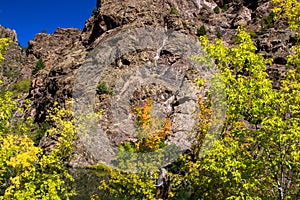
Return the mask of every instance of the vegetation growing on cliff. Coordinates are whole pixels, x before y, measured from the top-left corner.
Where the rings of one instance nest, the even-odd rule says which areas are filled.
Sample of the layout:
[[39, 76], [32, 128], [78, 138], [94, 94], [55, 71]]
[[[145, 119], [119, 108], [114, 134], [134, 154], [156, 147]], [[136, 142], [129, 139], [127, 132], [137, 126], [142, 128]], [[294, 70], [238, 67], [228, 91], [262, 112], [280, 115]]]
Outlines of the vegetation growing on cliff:
[[[33, 121], [30, 117], [22, 118], [12, 117], [15, 115], [22, 115], [26, 108], [20, 108], [12, 98], [12, 92], [6, 91], [0, 98], [0, 199], [69, 199], [70, 196], [74, 195], [74, 191], [69, 187], [68, 182], [72, 179], [65, 167], [64, 163], [68, 158], [72, 150], [72, 137], [74, 137], [74, 129], [72, 121], [68, 121], [64, 120], [65, 115], [71, 114], [69, 110], [63, 109], [57, 106], [50, 110], [48, 118], [56, 125], [48, 130], [47, 134], [52, 135], [57, 137], [57, 142], [55, 147], [53, 147], [50, 153], [46, 154], [40, 146], [36, 146], [31, 138], [34, 127]], [[0, 39], [0, 61], [3, 61], [2, 53], [10, 41], [9, 39]]]
[[55, 121], [55, 127], [50, 128], [46, 133], [53, 137], [57, 137], [56, 146], [51, 149], [51, 152], [46, 154], [40, 146], [36, 146], [31, 138], [31, 132], [33, 128], [32, 119], [28, 118], [15, 122], [11, 122], [9, 115], [16, 110], [16, 104], [8, 96], [5, 101], [10, 103], [12, 107], [1, 109], [2, 112], [7, 114], [6, 117], [1, 119], [1, 124], [0, 139], [1, 143], [0, 158], [1, 162], [0, 180], [1, 184], [0, 199], [67, 199], [75, 194], [73, 189], [70, 188], [69, 184], [73, 179], [65, 168], [65, 162], [68, 158], [72, 150], [72, 138], [74, 135], [74, 130], [72, 122], [63, 120], [66, 115], [70, 114], [70, 111], [56, 107], [52, 109], [49, 115], [49, 120]]
[[[227, 104], [227, 115], [221, 137], [215, 144], [213, 149], [204, 157], [199, 156], [197, 148], [191, 153], [183, 156], [175, 163], [167, 167], [171, 188], [168, 199], [300, 199], [299, 183], [300, 177], [300, 113], [300, 86], [299, 67], [300, 59], [299, 42], [294, 46], [295, 54], [288, 56], [288, 66], [289, 70], [284, 80], [281, 81], [281, 86], [279, 90], [273, 89], [272, 83], [266, 71], [268, 65], [272, 65], [272, 59], [265, 59], [263, 55], [257, 53], [255, 45], [245, 28], [240, 27], [235, 37], [236, 46], [231, 48], [226, 47], [219, 38], [211, 44], [205, 36], [200, 37], [203, 46], [209, 57], [213, 59], [220, 70], [222, 78], [226, 86]], [[158, 189], [154, 187], [156, 174], [140, 174], [124, 173], [112, 170], [110, 180], [102, 183], [101, 187], [115, 197], [125, 199], [135, 197], [139, 199], [158, 199], [155, 195]], [[279, 17], [288, 17], [290, 29], [299, 34], [299, 11], [300, 3], [295, 0], [284, 1], [274, 0], [278, 6], [272, 11]], [[210, 123], [209, 112], [202, 116], [202, 133], [205, 133], [205, 123]], [[197, 138], [201, 144], [201, 134]], [[198, 57], [200, 62], [203, 58]]]
[[[213, 149], [204, 157], [200, 155], [202, 144], [212, 120], [209, 100], [199, 99], [200, 111], [198, 115], [199, 122], [196, 136], [197, 140], [190, 153], [181, 156], [176, 162], [167, 166], [168, 173], [165, 180], [170, 187], [166, 188], [167, 195], [162, 196], [156, 181], [160, 174], [151, 172], [133, 173], [112, 169], [106, 169], [111, 179], [102, 181], [100, 187], [110, 195], [122, 199], [300, 199], [300, 146], [299, 142], [300, 138], [300, 48], [298, 43], [293, 48], [295, 53], [288, 57], [288, 71], [278, 90], [273, 89], [272, 82], [266, 72], [267, 66], [272, 65], [272, 61], [257, 53], [255, 45], [245, 28], [240, 27], [235, 37], [235, 47], [226, 47], [220, 39], [216, 39], [214, 43], [210, 43], [205, 35], [205, 28], [197, 30], [204, 49], [220, 70], [222, 78], [226, 86], [227, 103], [227, 116], [220, 139], [216, 142]], [[56, 144], [49, 153], [45, 153], [43, 149], [38, 145], [33, 131], [35, 127], [31, 118], [17, 118], [12, 116], [19, 114], [23, 116], [24, 108], [19, 108], [16, 102], [12, 98], [12, 92], [5, 92], [0, 98], [0, 199], [67, 199], [75, 193], [67, 183], [72, 179], [65, 167], [72, 149], [72, 142], [75, 136], [73, 120], [67, 120], [72, 118], [72, 112], [55, 104], [53, 108], [49, 110], [48, 120], [52, 126], [47, 126], [45, 131], [48, 136], [55, 139]], [[137, 125], [142, 136], [137, 142], [127, 143], [120, 147], [122, 151], [137, 152], [147, 152], [159, 149], [164, 145], [165, 137], [170, 134], [170, 123], [167, 118], [160, 125], [158, 131], [152, 131], [153, 123], [157, 124], [157, 120], [151, 118], [152, 101], [147, 100], [145, 106], [136, 109]], [[273, 0], [277, 5], [273, 12], [263, 23], [263, 27], [268, 28], [275, 18], [287, 17], [290, 29], [296, 32], [296, 38], [298, 42], [300, 28], [300, 3], [296, 0]], [[96, 91], [100, 94], [112, 94], [113, 91], [104, 85], [99, 85]], [[16, 91], [28, 91], [28, 79], [24, 83], [13, 85]], [[4, 59], [1, 53], [9, 43], [9, 39], [0, 39], [0, 62]], [[44, 67], [43, 62], [39, 60], [33, 74]], [[195, 83], [200, 87], [204, 86], [203, 80], [199, 78]], [[171, 9], [170, 13], [178, 14], [178, 11]], [[119, 154], [120, 160], [126, 154]], [[203, 61], [203, 57], [198, 57], [199, 61]]]
[[41, 59], [39, 59], [36, 64], [33, 70], [32, 71], [32, 75], [38, 74], [37, 73], [37, 72], [45, 68], [45, 65], [43, 60]]

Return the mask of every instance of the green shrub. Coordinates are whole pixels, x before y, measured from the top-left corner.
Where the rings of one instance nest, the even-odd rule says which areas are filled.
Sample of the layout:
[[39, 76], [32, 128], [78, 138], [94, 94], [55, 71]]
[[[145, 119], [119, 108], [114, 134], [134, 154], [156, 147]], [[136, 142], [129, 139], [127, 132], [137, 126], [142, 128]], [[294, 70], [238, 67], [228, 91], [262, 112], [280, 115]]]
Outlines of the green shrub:
[[98, 164], [87, 167], [88, 169], [98, 172], [98, 174], [106, 174], [111, 171], [111, 167], [105, 164], [100, 162], [99, 164], [98, 162]]
[[178, 15], [179, 13], [179, 12], [176, 8], [172, 7], [171, 6], [170, 13], [170, 14], [174, 14]]
[[1, 70], [3, 70], [3, 74], [5, 77], [14, 79], [18, 78], [20, 74], [19, 70], [16, 69], [16, 68], [3, 65], [6, 67]]
[[32, 134], [30, 134], [30, 137], [33, 141], [35, 145], [39, 145], [39, 144], [41, 140], [45, 135], [48, 129], [49, 130], [51, 128], [50, 124], [46, 122], [43, 122], [38, 124], [36, 130], [32, 131]]
[[221, 39], [222, 37], [222, 35], [219, 31], [216, 36], [217, 38]]
[[13, 94], [17, 94], [27, 92], [29, 92], [30, 86], [30, 81], [31, 83], [30, 79], [24, 79], [24, 80], [14, 83], [11, 87], [11, 92], [12, 90]]
[[202, 36], [206, 35], [206, 29], [204, 25], [201, 26], [201, 27], [197, 29], [197, 36]]
[[249, 33], [252, 38], [257, 36], [257, 32], [253, 31], [249, 31]]
[[225, 5], [222, 7], [222, 11], [225, 12], [228, 10], [228, 5], [227, 4], [223, 4]]
[[108, 94], [112, 95], [113, 94], [113, 90], [108, 87], [105, 83], [102, 83], [98, 84], [98, 85], [96, 90], [97, 94], [101, 95], [102, 94]]
[[97, 12], [97, 8], [95, 6], [92, 11], [92, 16], [95, 16]]
[[86, 53], [86, 57], [91, 55], [92, 53], [92, 51], [87, 51]]
[[219, 14], [220, 13], [220, 9], [217, 5], [213, 10], [216, 14]]
[[33, 70], [32, 71], [32, 75], [38, 74], [37, 73], [38, 71], [44, 69], [45, 68], [44, 61], [41, 59], [39, 59], [36, 64]]
[[266, 33], [267, 29], [271, 28], [273, 25], [275, 18], [274, 20], [275, 16], [275, 13], [273, 12], [271, 12], [268, 16], [263, 18], [260, 22], [261, 26], [261, 30], [260, 33], [262, 34]]

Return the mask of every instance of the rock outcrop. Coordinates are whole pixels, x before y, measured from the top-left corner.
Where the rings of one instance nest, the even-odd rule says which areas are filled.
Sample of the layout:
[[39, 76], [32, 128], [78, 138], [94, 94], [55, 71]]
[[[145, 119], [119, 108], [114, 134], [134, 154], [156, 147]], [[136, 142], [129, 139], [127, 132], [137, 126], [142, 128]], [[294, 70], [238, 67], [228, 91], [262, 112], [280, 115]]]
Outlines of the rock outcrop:
[[3, 82], [3, 83], [0, 87], [2, 89], [6, 89], [10, 87], [15, 83], [18, 81], [22, 81], [22, 80], [30, 78], [30, 74], [27, 72], [31, 70], [25, 66], [26, 59], [25, 49], [20, 46], [17, 39], [17, 35], [15, 30], [11, 30], [11, 29], [0, 26], [0, 38], [10, 38], [12, 41], [7, 48], [7, 49], [4, 53], [5, 60], [1, 63], [0, 72], [0, 78]]
[[[72, 97], [74, 80], [78, 70], [95, 47], [106, 39], [122, 31], [144, 26], [159, 27], [175, 30], [189, 36], [196, 38], [201, 35], [206, 34], [210, 40], [218, 37], [223, 39], [227, 45], [233, 45], [233, 37], [239, 25], [246, 25], [252, 34], [258, 48], [258, 52], [274, 59], [274, 65], [268, 68], [269, 75], [274, 81], [274, 88], [278, 88], [285, 73], [286, 56], [291, 52], [290, 46], [295, 42], [294, 35], [287, 30], [287, 25], [284, 20], [275, 22], [271, 11], [272, 5], [269, 0], [261, 0], [257, 1], [243, 0], [234, 1], [224, 0], [145, 0], [138, 1], [131, 0], [97, 0], [97, 11], [86, 22], [83, 30], [71, 28], [65, 29], [58, 28], [53, 34], [39, 33], [30, 41], [26, 53], [17, 44], [16, 32], [0, 27], [0, 37], [10, 37], [14, 42], [7, 52], [7, 60], [1, 74], [1, 79], [8, 80], [3, 72], [12, 69], [21, 73], [15, 75], [9, 82], [14, 82], [26, 78], [31, 78], [31, 88], [28, 98], [32, 99], [31, 114], [37, 122], [44, 122], [47, 110], [56, 101], [63, 105], [65, 100]], [[157, 52], [150, 50], [123, 55], [110, 65], [112, 70], [101, 80], [113, 89], [117, 77], [128, 69], [135, 67], [148, 62], [153, 62], [153, 55]], [[97, 109], [106, 109], [107, 114], [101, 121], [109, 136], [117, 145], [127, 140], [135, 140], [130, 136], [118, 135], [113, 127], [113, 122], [109, 116], [109, 111], [111, 100], [111, 96], [107, 94], [99, 94], [95, 96]], [[154, 98], [157, 94], [169, 95], [164, 100], [172, 97], [172, 92], [155, 86], [148, 87], [140, 90], [131, 101], [134, 106], [140, 105], [146, 96]], [[77, 160], [72, 163], [79, 166], [96, 162], [92, 155], [82, 146], [78, 145], [77, 152]], [[183, 60], [177, 55], [167, 52], [162, 52], [158, 61], [167, 65], [182, 65]], [[32, 76], [31, 72], [39, 58], [45, 62], [45, 68]], [[190, 81], [193, 73], [190, 73]]]
[[32, 101], [32, 106], [31, 115], [35, 116], [36, 121], [41, 121], [45, 120], [46, 110], [56, 101], [63, 104], [66, 99], [72, 97], [72, 90], [74, 75], [76, 73], [76, 69], [82, 64], [87, 54], [87, 52], [81, 41], [81, 30], [73, 28], [64, 29], [58, 28], [52, 35], [40, 33], [36, 35], [33, 41], [29, 41], [29, 45], [26, 52], [27, 56], [27, 66], [34, 66], [38, 59], [42, 59], [45, 64], [45, 69], [40, 71], [33, 77], [29, 97]]
[[17, 35], [16, 31], [2, 26], [0, 24], [0, 38], [9, 38], [14, 42], [18, 42]]

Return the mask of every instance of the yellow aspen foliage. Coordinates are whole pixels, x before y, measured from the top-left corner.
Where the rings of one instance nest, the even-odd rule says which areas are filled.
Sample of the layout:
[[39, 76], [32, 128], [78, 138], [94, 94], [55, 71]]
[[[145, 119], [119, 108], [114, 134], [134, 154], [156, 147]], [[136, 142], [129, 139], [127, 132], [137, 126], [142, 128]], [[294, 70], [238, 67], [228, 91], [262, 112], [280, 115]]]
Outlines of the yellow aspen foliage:
[[289, 27], [290, 29], [298, 32], [299, 34], [300, 30], [300, 20], [299, 16], [300, 12], [300, 2], [296, 0], [272, 0], [272, 1], [275, 5], [274, 9], [273, 7], [273, 12], [277, 14], [276, 16], [277, 20], [279, 18], [286, 18], [288, 19]]
[[153, 107], [153, 104], [151, 100], [150, 99], [146, 99], [146, 101], [145, 105], [141, 108], [135, 108], [136, 114], [137, 115], [138, 127], [143, 128], [144, 128], [148, 127], [153, 120], [151, 116]]
[[164, 142], [167, 136], [171, 134], [171, 128], [172, 124], [169, 118], [162, 119], [154, 118], [151, 116], [153, 111], [153, 103], [150, 99], [146, 99], [146, 101], [145, 105], [141, 108], [135, 108], [136, 112], [137, 120], [137, 124], [138, 134], [140, 138], [135, 144], [136, 152], [144, 152], [151, 151], [159, 149]]
[[126, 173], [116, 170], [114, 170], [110, 172], [110, 179], [107, 183], [104, 179], [101, 183], [99, 188], [105, 191], [111, 196], [115, 197], [119, 199], [129, 200], [134, 199], [142, 199], [155, 200], [155, 189], [156, 191], [155, 182], [155, 178], [157, 178], [157, 174], [152, 174], [154, 178], [150, 179], [149, 177], [152, 176], [148, 173], [141, 173], [137, 174], [133, 173]]
[[[225, 123], [219, 140], [215, 142], [213, 147], [205, 157], [199, 157], [188, 154], [182, 155], [178, 161], [166, 167], [172, 179], [172, 195], [169, 199], [258, 199], [300, 199], [300, 117], [299, 113], [300, 107], [300, 52], [299, 48], [300, 12], [300, 2], [296, 0], [273, 0], [275, 7], [273, 11], [278, 17], [288, 18], [289, 28], [296, 32], [297, 41], [293, 48], [295, 52], [288, 57], [288, 66], [289, 70], [279, 89], [273, 89], [271, 80], [267, 73], [267, 66], [272, 65], [272, 60], [265, 58], [262, 54], [258, 53], [255, 45], [245, 27], [239, 27], [235, 37], [235, 47], [226, 47], [221, 40], [217, 38], [213, 44], [204, 36], [200, 37], [203, 48], [219, 69], [225, 86], [226, 100], [227, 109]], [[141, 177], [146, 178], [141, 182], [150, 184], [155, 176], [134, 175], [130, 173], [115, 173], [103, 188], [114, 196], [123, 199], [151, 199], [154, 191], [150, 189], [151, 185], [144, 185], [139, 181]], [[199, 151], [200, 146], [209, 124], [210, 112], [209, 107], [200, 98], [199, 105], [200, 109], [197, 140], [195, 152]], [[199, 87], [204, 84], [199, 78], [196, 82]], [[141, 119], [149, 119], [146, 113]], [[201, 56], [198, 61], [204, 60]]]
[[[169, 118], [160, 119], [152, 117], [153, 111], [153, 103], [151, 99], [146, 99], [145, 103], [146, 104], [139, 108], [135, 108], [136, 115], [137, 133], [138, 137], [136, 142], [130, 143], [131, 142], [126, 143], [120, 147], [121, 151], [119, 157], [119, 167], [127, 170], [131, 169], [136, 172], [136, 169], [128, 163], [137, 163], [137, 168], [143, 168], [140, 173], [124, 172], [117, 169], [113, 169], [109, 171], [109, 180], [103, 180], [100, 185], [100, 189], [106, 192], [111, 196], [121, 199], [147, 199], [152, 200], [157, 199], [155, 196], [156, 190], [155, 181], [159, 173], [150, 172], [157, 163], [148, 163], [138, 162], [138, 156], [134, 153], [141, 153], [141, 154], [158, 150], [163, 146], [167, 136], [171, 134], [171, 128], [172, 124]], [[161, 162], [160, 154], [155, 154], [157, 159], [153, 162]], [[133, 153], [133, 155], [129, 156], [123, 151], [127, 151]], [[169, 196], [172, 197], [174, 193], [170, 192]], [[149, 160], [152, 159], [150, 154]]]
[[11, 41], [11, 39], [7, 38], [0, 38], [0, 64], [4, 59], [4, 58], [2, 54], [5, 50], [7, 46], [8, 46]]
[[53, 137], [57, 137], [55, 146], [52, 150], [55, 154], [57, 157], [59, 154], [59, 158], [63, 159], [67, 159], [70, 155], [73, 149], [72, 143], [75, 139], [75, 131], [74, 118], [72, 110], [73, 101], [74, 100], [70, 99], [66, 101], [66, 108], [62, 108], [61, 105], [60, 107], [56, 101], [53, 106], [48, 112], [47, 121], [52, 122], [50, 123], [54, 126], [47, 131], [48, 136]]
[[[44, 199], [54, 199], [52, 200], [68, 199], [74, 195], [74, 191], [70, 188], [69, 184], [73, 179], [65, 167], [65, 162], [69, 157], [72, 148], [72, 144], [74, 137], [74, 127], [71, 120], [67, 120], [63, 117], [71, 112], [56, 105], [50, 112], [48, 117], [55, 125], [48, 132], [48, 134], [57, 133], [57, 143], [50, 153], [45, 153], [40, 146], [36, 146], [30, 136], [34, 133], [31, 132], [34, 126], [32, 118], [28, 117], [23, 119], [15, 119], [12, 115], [16, 112], [22, 112], [22, 109], [18, 108], [16, 103], [12, 98], [12, 92], [5, 92], [0, 98], [0, 199], [14, 199], [18, 200], [33, 199], [39, 200]], [[2, 53], [10, 41], [9, 39], [0, 39], [0, 62], [3, 58]]]
[[197, 155], [198, 155], [201, 150], [201, 148], [205, 138], [206, 137], [209, 130], [212, 111], [204, 102], [202, 97], [199, 97], [198, 103], [199, 111], [197, 117], [198, 123], [196, 127], [197, 127], [197, 129], [195, 139], [195, 143], [193, 147], [194, 154]]
[[195, 199], [299, 199], [300, 162], [299, 164], [300, 147], [299, 143], [300, 137], [299, 115], [300, 103], [299, 71], [295, 62], [289, 62], [295, 69], [290, 71], [282, 82], [282, 86], [279, 91], [272, 88], [272, 82], [266, 72], [267, 65], [272, 65], [271, 59], [265, 59], [262, 55], [255, 52], [256, 48], [250, 36], [243, 27], [240, 27], [235, 37], [237, 46], [230, 48], [224, 46], [219, 38], [214, 43], [210, 43], [206, 37], [201, 37], [202, 44], [207, 53], [214, 59], [217, 66], [221, 71], [222, 79], [226, 85], [227, 105], [227, 112], [222, 137], [215, 143], [213, 148], [206, 157], [194, 160], [186, 156], [183, 160], [184, 164], [179, 173], [184, 175], [182, 179], [188, 181]]
[[76, 193], [70, 188], [69, 184], [73, 179], [65, 167], [65, 162], [68, 158], [72, 150], [72, 143], [74, 136], [74, 127], [71, 121], [64, 120], [65, 114], [71, 112], [56, 105], [49, 114], [49, 119], [55, 120], [53, 121], [57, 124], [49, 130], [47, 134], [60, 133], [57, 137], [57, 142], [50, 153], [45, 154], [42, 148], [38, 146], [35, 146], [33, 140], [28, 136], [30, 129], [24, 128], [21, 135], [13, 132], [14, 124], [11, 124], [6, 130], [5, 134], [2, 134], [0, 138], [0, 178], [1, 188], [0, 199], [68, 199]]

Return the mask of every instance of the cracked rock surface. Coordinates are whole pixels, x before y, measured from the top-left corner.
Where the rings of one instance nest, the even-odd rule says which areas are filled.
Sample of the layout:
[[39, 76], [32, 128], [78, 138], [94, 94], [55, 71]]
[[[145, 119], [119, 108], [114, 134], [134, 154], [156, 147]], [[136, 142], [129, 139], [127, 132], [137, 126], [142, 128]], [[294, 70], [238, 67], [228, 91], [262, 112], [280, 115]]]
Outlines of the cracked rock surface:
[[[5, 61], [0, 69], [0, 79], [4, 81], [4, 86], [9, 88], [14, 82], [30, 79], [31, 83], [29, 92], [20, 97], [19, 102], [23, 102], [25, 98], [29, 98], [32, 102], [30, 110], [27, 114], [32, 116], [37, 123], [45, 120], [46, 112], [56, 100], [63, 107], [66, 100], [74, 96], [74, 85], [79, 72], [85, 67], [94, 50], [109, 39], [123, 31], [146, 27], [158, 27], [164, 29], [172, 30], [190, 37], [192, 41], [197, 41], [200, 27], [204, 27], [208, 38], [212, 41], [217, 37], [221, 37], [226, 45], [233, 46], [233, 36], [238, 25], [244, 24], [252, 34], [258, 50], [266, 56], [273, 58], [274, 64], [268, 67], [268, 72], [273, 82], [274, 88], [278, 88], [281, 80], [285, 74], [286, 55], [290, 54], [292, 46], [295, 42], [295, 35], [287, 30], [287, 23], [283, 20], [275, 22], [270, 14], [273, 4], [268, 0], [260, 0], [256, 1], [242, 0], [232, 1], [224, 0], [97, 0], [97, 12], [87, 20], [82, 30], [71, 28], [58, 28], [53, 34], [39, 33], [29, 42], [27, 50], [19, 46], [15, 31], [4, 27], [0, 27], [0, 37], [9, 37], [14, 41], [8, 48]], [[157, 45], [152, 48], [137, 49], [123, 54], [113, 55], [111, 62], [106, 64], [106, 69], [97, 74], [92, 67], [88, 73], [97, 76], [88, 80], [93, 82], [93, 86], [89, 85], [82, 90], [82, 94], [87, 94], [91, 95], [95, 111], [103, 109], [104, 114], [100, 122], [101, 126], [105, 135], [113, 145], [136, 140], [134, 134], [134, 108], [144, 104], [146, 98], [152, 98], [155, 105], [155, 114], [159, 116], [170, 115], [173, 135], [167, 138], [167, 143], [174, 143], [182, 149], [190, 148], [191, 142], [185, 133], [192, 129], [195, 122], [191, 115], [196, 109], [196, 103], [201, 92], [195, 88], [194, 80], [199, 75], [207, 79], [208, 74], [202, 73], [202, 69], [196, 68], [187, 61], [186, 57], [175, 51], [177, 47], [185, 46], [180, 40], [175, 40], [168, 44], [162, 49], [162, 39], [154, 36], [148, 42], [154, 44], [158, 41]], [[75, 166], [84, 166], [97, 163], [99, 159], [95, 153], [97, 148], [100, 144], [96, 133], [93, 137], [89, 147], [79, 142], [75, 144], [75, 158], [71, 164]], [[156, 75], [163, 74], [167, 77], [173, 77], [174, 73], [179, 75], [181, 82], [164, 79], [168, 84], [151, 79], [144, 78], [153, 76], [153, 70]], [[96, 94], [96, 87], [98, 83], [105, 83], [107, 87], [113, 90], [115, 94]], [[45, 62], [45, 69], [39, 71], [35, 76], [30, 73], [40, 58]], [[115, 44], [105, 46], [105, 51], [100, 51], [104, 56]], [[48, 147], [52, 142], [46, 138], [42, 146]], [[119, 118], [116, 123], [116, 115]]]

